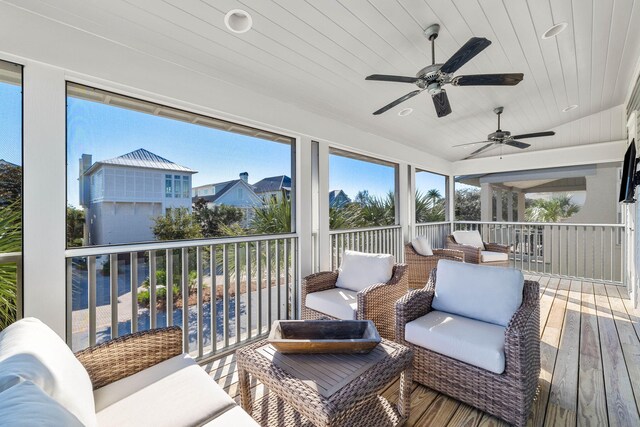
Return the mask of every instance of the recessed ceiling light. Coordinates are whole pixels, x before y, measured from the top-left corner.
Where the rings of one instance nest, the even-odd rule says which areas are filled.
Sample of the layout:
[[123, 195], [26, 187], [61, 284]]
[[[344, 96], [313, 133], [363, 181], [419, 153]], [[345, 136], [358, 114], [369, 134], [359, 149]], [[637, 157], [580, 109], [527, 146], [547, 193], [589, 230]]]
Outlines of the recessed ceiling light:
[[573, 104], [573, 105], [568, 106], [563, 109], [562, 112], [568, 112], [577, 108], [578, 106], [577, 104]]
[[410, 115], [413, 111], [413, 108], [405, 108], [401, 110], [398, 113], [399, 116], [406, 116]]
[[235, 9], [230, 11], [225, 15], [224, 22], [227, 28], [231, 31], [235, 33], [244, 33], [250, 30], [252, 26], [252, 19], [250, 15], [245, 10]]
[[541, 37], [543, 39], [548, 39], [556, 36], [566, 29], [568, 25], [565, 21], [560, 23], [552, 25], [547, 31], [545, 31]]

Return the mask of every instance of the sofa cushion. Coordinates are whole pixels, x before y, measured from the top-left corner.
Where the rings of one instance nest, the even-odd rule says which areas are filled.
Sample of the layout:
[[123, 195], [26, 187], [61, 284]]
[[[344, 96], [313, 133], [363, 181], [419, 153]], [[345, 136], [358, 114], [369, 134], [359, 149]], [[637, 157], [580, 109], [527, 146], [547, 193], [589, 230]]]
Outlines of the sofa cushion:
[[432, 249], [431, 244], [428, 238], [424, 236], [418, 236], [411, 242], [414, 249], [419, 255], [426, 256], [433, 256], [433, 252]]
[[82, 427], [83, 424], [69, 411], [57, 401], [47, 394], [39, 387], [30, 381], [22, 381], [0, 392], [0, 425], [5, 426], [27, 427], [28, 426], [51, 426]]
[[204, 426], [209, 427], [251, 427], [258, 426], [258, 423], [240, 407], [237, 406], [227, 411], [218, 417], [204, 424]]
[[345, 250], [343, 256], [336, 285], [338, 287], [350, 290], [357, 292], [377, 283], [386, 283], [391, 279], [395, 262], [393, 255], [385, 254], [372, 254], [353, 251], [349, 250]]
[[437, 270], [435, 289], [435, 294], [432, 305], [433, 309], [503, 326], [507, 326], [516, 311], [521, 305], [523, 296], [524, 278], [521, 272], [517, 269], [461, 263], [448, 260], [439, 260]]
[[38, 319], [32, 318], [26, 318], [12, 324], [0, 333], [0, 391], [24, 381], [29, 381], [33, 383], [58, 402], [78, 419], [83, 424], [87, 426], [96, 426], [96, 418], [92, 384], [87, 372], [63, 340], [52, 330]]
[[328, 315], [335, 318], [345, 320], [352, 320], [356, 319], [357, 305], [357, 293], [349, 290], [337, 288], [306, 294], [305, 306], [311, 309]]
[[481, 261], [484, 262], [492, 262], [507, 261], [508, 259], [508, 254], [503, 252], [481, 251]]
[[406, 324], [405, 340], [413, 344], [495, 373], [500, 374], [505, 370], [504, 339], [504, 327], [452, 314], [436, 311], [431, 311], [426, 315]]
[[169, 359], [135, 374], [95, 390], [95, 396], [98, 426], [181, 426], [200, 425], [235, 407], [235, 402], [223, 390], [190, 356], [184, 354]]
[[454, 238], [458, 244], [467, 245], [472, 246], [478, 248], [485, 249], [484, 244], [480, 235], [477, 230], [472, 230], [468, 231], [454, 231], [453, 234]]

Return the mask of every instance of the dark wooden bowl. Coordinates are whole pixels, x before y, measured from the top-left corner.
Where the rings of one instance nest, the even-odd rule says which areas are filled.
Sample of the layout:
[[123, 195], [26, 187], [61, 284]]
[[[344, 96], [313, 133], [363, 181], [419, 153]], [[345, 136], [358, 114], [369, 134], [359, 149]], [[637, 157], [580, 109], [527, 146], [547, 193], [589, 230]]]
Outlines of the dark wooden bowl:
[[282, 353], [368, 353], [382, 340], [373, 322], [369, 320], [280, 320], [273, 323], [268, 342], [277, 350]]

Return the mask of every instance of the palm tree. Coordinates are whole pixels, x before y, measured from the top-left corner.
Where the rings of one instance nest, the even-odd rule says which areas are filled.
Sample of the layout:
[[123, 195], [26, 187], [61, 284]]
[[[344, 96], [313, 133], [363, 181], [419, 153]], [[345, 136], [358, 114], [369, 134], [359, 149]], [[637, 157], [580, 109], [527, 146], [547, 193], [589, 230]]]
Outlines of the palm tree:
[[569, 218], [580, 210], [580, 206], [572, 202], [570, 196], [564, 194], [562, 195], [555, 196], [550, 199], [538, 199], [534, 200], [531, 206], [525, 210], [525, 214], [526, 220], [532, 222], [557, 222], [563, 219]]
[[445, 220], [445, 205], [444, 200], [437, 189], [433, 189], [424, 194], [420, 190], [416, 191], [415, 209], [416, 211], [416, 222], [419, 223], [443, 221]]
[[[21, 203], [20, 198], [10, 205], [6, 206], [0, 207], [0, 253], [19, 252], [21, 248], [21, 234], [22, 228]], [[14, 264], [0, 264], [0, 331], [16, 320], [17, 308], [17, 296], [16, 292], [17, 278], [17, 266]]]
[[386, 195], [381, 197], [373, 196], [369, 196], [367, 203], [361, 207], [362, 226], [381, 226], [392, 225], [396, 223], [395, 208], [395, 197], [393, 192], [389, 191]]

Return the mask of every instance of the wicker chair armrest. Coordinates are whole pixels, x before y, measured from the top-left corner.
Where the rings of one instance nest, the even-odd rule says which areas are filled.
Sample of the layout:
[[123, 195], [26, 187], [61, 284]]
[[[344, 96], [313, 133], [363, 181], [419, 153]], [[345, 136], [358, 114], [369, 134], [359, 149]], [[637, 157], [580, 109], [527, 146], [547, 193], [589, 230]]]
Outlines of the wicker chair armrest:
[[305, 277], [302, 281], [302, 295], [304, 296], [309, 293], [317, 292], [334, 288], [338, 277], [338, 271], [326, 271], [309, 275]]
[[460, 261], [464, 261], [465, 254], [463, 251], [454, 249], [433, 249], [433, 254], [441, 259], [451, 259]]
[[76, 357], [86, 369], [92, 382], [94, 390], [134, 374], [173, 357], [182, 354], [182, 329], [176, 326], [154, 329], [126, 335], [120, 337], [75, 353]]
[[405, 328], [406, 324], [426, 314], [431, 311], [433, 299], [435, 295], [435, 285], [437, 269], [433, 269], [430, 275], [429, 280], [424, 288], [410, 291], [401, 298], [396, 301], [395, 306], [396, 329], [395, 331], [396, 341], [400, 343], [406, 344], [404, 339], [405, 335]]
[[481, 259], [481, 253], [482, 249], [473, 246], [460, 244], [447, 241], [446, 245], [447, 249], [462, 251], [464, 255], [465, 262], [475, 263], [479, 263]]
[[503, 245], [495, 243], [490, 243], [484, 242], [485, 250], [493, 252], [497, 252], [508, 253], [510, 252], [510, 247], [506, 245]]
[[520, 376], [524, 370], [536, 370], [537, 373], [540, 368], [540, 315], [539, 292], [539, 283], [535, 281], [530, 281], [526, 280], [524, 285], [523, 302], [510, 321], [505, 331], [505, 348], [506, 370], [507, 374]]
[[371, 305], [380, 304], [390, 300], [394, 302], [407, 292], [408, 286], [407, 264], [398, 264], [394, 266], [392, 278], [387, 283], [379, 283], [371, 285], [357, 293], [358, 305], [360, 314], [365, 319], [369, 319], [372, 317], [367, 317], [367, 312], [371, 307]]

